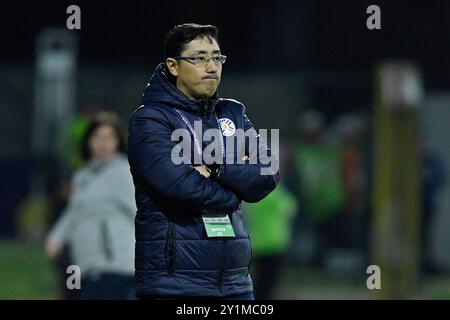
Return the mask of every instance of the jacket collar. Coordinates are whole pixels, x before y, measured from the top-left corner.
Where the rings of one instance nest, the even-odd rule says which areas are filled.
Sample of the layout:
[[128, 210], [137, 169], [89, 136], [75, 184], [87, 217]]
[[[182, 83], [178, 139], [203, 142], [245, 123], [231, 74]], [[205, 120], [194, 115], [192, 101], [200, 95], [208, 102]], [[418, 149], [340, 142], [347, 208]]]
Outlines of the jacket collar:
[[217, 90], [213, 95], [213, 96], [207, 99], [196, 101], [190, 99], [182, 93], [168, 80], [163, 63], [160, 63], [157, 67], [148, 84], [144, 92], [142, 102], [145, 105], [154, 102], [162, 103], [175, 108], [183, 109], [187, 111], [200, 114], [204, 112], [212, 113], [216, 105], [220, 101]]

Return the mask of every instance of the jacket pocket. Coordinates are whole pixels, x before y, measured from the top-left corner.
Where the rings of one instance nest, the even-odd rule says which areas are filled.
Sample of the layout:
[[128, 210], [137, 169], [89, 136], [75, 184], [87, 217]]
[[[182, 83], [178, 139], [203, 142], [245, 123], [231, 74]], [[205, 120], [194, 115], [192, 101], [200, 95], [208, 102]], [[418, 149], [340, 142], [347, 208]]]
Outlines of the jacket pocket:
[[165, 256], [166, 268], [169, 274], [172, 274], [173, 272], [174, 265], [176, 253], [176, 241], [175, 228], [173, 222], [168, 222], [167, 236], [165, 250]]

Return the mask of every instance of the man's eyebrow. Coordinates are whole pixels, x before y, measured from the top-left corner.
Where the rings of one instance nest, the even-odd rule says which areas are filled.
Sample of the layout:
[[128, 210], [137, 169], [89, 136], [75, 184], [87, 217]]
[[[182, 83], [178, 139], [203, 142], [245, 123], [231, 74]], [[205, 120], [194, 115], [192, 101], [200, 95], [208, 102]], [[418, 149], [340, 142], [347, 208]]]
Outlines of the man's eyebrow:
[[[207, 51], [205, 50], [197, 50], [192, 53], [194, 54], [207, 54]], [[213, 54], [217, 54], [218, 52], [220, 55], [220, 50], [215, 50], [214, 49]]]

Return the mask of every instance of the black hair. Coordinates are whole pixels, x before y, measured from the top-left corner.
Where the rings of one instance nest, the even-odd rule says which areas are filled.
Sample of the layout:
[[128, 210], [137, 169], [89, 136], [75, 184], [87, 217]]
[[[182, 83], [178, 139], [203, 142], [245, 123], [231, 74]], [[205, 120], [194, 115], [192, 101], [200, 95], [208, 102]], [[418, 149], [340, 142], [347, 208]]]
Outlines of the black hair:
[[80, 144], [80, 150], [81, 156], [84, 161], [89, 161], [92, 156], [89, 144], [89, 140], [98, 128], [102, 126], [108, 126], [112, 127], [117, 139], [118, 143], [118, 152], [126, 154], [126, 147], [125, 140], [124, 136], [122, 132], [122, 127], [119, 118], [115, 114], [107, 112], [100, 112], [93, 118], [88, 126]]
[[202, 38], [207, 37], [212, 43], [212, 38], [219, 44], [218, 37], [219, 31], [217, 27], [212, 25], [203, 25], [192, 23], [185, 23], [174, 27], [169, 31], [166, 37], [165, 43], [164, 54], [164, 62], [167, 58], [181, 55], [181, 53], [185, 48], [186, 44], [193, 40], [197, 38]]

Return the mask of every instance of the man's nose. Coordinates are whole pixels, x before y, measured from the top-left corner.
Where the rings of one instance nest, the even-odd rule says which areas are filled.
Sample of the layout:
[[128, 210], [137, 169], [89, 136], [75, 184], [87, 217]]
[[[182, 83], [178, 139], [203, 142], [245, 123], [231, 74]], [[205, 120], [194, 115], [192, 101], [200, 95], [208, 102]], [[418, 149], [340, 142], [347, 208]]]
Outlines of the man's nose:
[[216, 64], [211, 60], [213, 59], [210, 59], [207, 63], [206, 68], [206, 72], [210, 73], [214, 73], [217, 72], [218, 68]]

